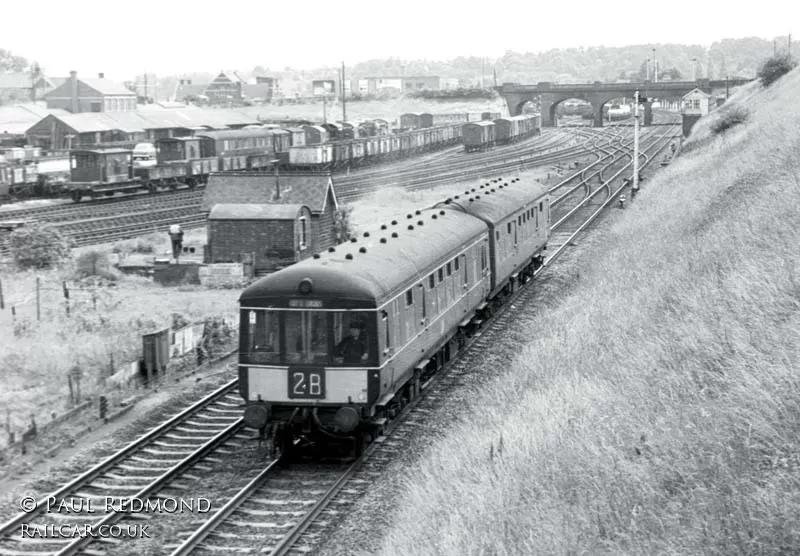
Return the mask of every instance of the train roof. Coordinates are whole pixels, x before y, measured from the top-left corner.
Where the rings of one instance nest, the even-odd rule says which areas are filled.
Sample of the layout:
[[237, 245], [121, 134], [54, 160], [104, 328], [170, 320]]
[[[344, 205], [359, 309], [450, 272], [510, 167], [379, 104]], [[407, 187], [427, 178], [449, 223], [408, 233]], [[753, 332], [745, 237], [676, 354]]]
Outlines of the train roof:
[[69, 154], [75, 154], [82, 153], [80, 154], [88, 153], [105, 155], [114, 154], [119, 154], [123, 153], [130, 154], [132, 153], [132, 149], [119, 148], [103, 148], [91, 149], [85, 148], [87, 149], [72, 149]]
[[224, 130], [215, 131], [201, 132], [196, 134], [197, 137], [206, 137], [217, 140], [232, 139], [251, 137], [263, 137], [269, 134], [270, 130], [262, 128], [257, 129]]
[[495, 125], [493, 121], [489, 120], [480, 120], [482, 121], [467, 122], [462, 125], [467, 126], [475, 126], [486, 127]]
[[298, 297], [298, 285], [306, 278], [311, 280], [313, 287], [312, 296], [335, 301], [337, 308], [376, 308], [396, 294], [411, 286], [443, 264], [459, 249], [478, 239], [486, 227], [482, 222], [458, 210], [442, 209], [426, 209], [402, 219], [395, 220], [396, 224], [387, 224], [387, 229], [366, 232], [355, 241], [339, 245], [315, 258], [307, 259], [264, 278], [245, 289], [240, 298], [241, 305], [270, 307], [285, 306], [290, 296]]
[[510, 180], [501, 180], [495, 183], [491, 181], [489, 186], [474, 189], [458, 195], [437, 204], [437, 208], [445, 207], [457, 209], [481, 219], [494, 227], [509, 215], [523, 207], [538, 200], [547, 195], [548, 191], [547, 187], [537, 182], [514, 178]]

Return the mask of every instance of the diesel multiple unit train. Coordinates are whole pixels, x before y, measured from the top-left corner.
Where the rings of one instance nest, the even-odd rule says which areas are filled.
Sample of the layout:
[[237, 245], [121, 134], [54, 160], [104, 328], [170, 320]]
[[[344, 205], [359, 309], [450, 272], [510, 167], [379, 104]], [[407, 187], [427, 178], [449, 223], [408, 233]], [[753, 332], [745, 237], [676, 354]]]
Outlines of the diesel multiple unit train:
[[550, 229], [549, 197], [545, 186], [517, 178], [505, 181], [500, 179], [399, 219], [257, 281], [240, 295], [239, 390], [246, 403], [243, 420], [284, 456], [296, 449], [338, 445], [358, 453], [410, 399], [419, 394], [423, 382], [458, 352], [467, 337], [494, 306], [532, 276], [543, 262]]

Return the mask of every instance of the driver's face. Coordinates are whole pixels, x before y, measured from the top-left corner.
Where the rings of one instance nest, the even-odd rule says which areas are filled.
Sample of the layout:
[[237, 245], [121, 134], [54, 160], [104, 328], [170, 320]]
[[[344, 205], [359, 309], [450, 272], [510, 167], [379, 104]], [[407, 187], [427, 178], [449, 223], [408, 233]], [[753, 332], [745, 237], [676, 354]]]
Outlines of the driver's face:
[[350, 333], [353, 338], [358, 338], [360, 334], [360, 329], [358, 328], [350, 328]]

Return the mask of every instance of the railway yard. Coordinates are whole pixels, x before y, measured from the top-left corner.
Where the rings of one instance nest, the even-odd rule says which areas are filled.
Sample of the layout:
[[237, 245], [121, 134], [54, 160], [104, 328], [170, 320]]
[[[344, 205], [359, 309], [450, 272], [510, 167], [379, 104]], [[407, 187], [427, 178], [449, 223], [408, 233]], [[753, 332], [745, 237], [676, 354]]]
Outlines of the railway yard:
[[[293, 554], [333, 550], [324, 543], [342, 522], [348, 528], [356, 527], [351, 516], [365, 514], [361, 505], [375, 480], [405, 457], [410, 445], [421, 441], [419, 430], [430, 427], [430, 415], [441, 415], [443, 400], [456, 405], [468, 386], [489, 378], [477, 371], [510, 359], [521, 325], [532, 316], [531, 308], [559, 279], [559, 272], [576, 272], [578, 254], [589, 241], [587, 235], [629, 191], [633, 154], [633, 128], [624, 125], [602, 128], [561, 128], [509, 145], [467, 155], [458, 145], [388, 166], [360, 168], [334, 177], [339, 202], [354, 203], [384, 188], [398, 187], [435, 196], [472, 195], [518, 177], [535, 176], [547, 183], [552, 231], [545, 261], [535, 272], [535, 279], [510, 293], [507, 298], [438, 372], [423, 374], [418, 390], [393, 405], [381, 434], [353, 463], [295, 462], [284, 468], [272, 453], [260, 451], [251, 429], [245, 429], [238, 381], [231, 365], [218, 377], [229, 381], [114, 453], [104, 450], [88, 470], [60, 485], [45, 481], [46, 489], [37, 489], [38, 510], [26, 514], [4, 504], [0, 529], [0, 554], [232, 554], [236, 553]], [[206, 225], [200, 206], [203, 192], [201, 188], [105, 199], [88, 203], [5, 210], [0, 213], [2, 220], [34, 219], [50, 222], [80, 245], [93, 245], [167, 229], [174, 222], [188, 228]], [[202, 498], [209, 503], [210, 512], [171, 512], [155, 520], [121, 510], [91, 515], [85, 507], [65, 516], [41, 513], [49, 500], [93, 499], [99, 504], [107, 497], [151, 500]], [[52, 523], [132, 526], [149, 524], [150, 539], [100, 540], [87, 537], [57, 540], [21, 539], [21, 524]], [[640, 141], [640, 167], [643, 178], [652, 175], [679, 136], [679, 126], [667, 124], [644, 128]], [[357, 223], [358, 231], [371, 229], [381, 222]], [[236, 453], [251, 453], [231, 460]], [[407, 209], [397, 206], [398, 216]]]

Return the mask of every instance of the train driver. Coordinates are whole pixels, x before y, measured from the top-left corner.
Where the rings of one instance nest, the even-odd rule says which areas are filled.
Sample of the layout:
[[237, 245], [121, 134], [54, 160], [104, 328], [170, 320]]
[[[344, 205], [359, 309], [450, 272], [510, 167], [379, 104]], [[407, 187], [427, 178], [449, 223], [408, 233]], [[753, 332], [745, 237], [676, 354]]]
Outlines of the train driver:
[[357, 365], [363, 361], [367, 361], [368, 351], [368, 346], [366, 340], [362, 334], [364, 324], [357, 321], [352, 321], [349, 326], [350, 334], [341, 341], [336, 348], [335, 353], [335, 357], [342, 358], [345, 365]]

